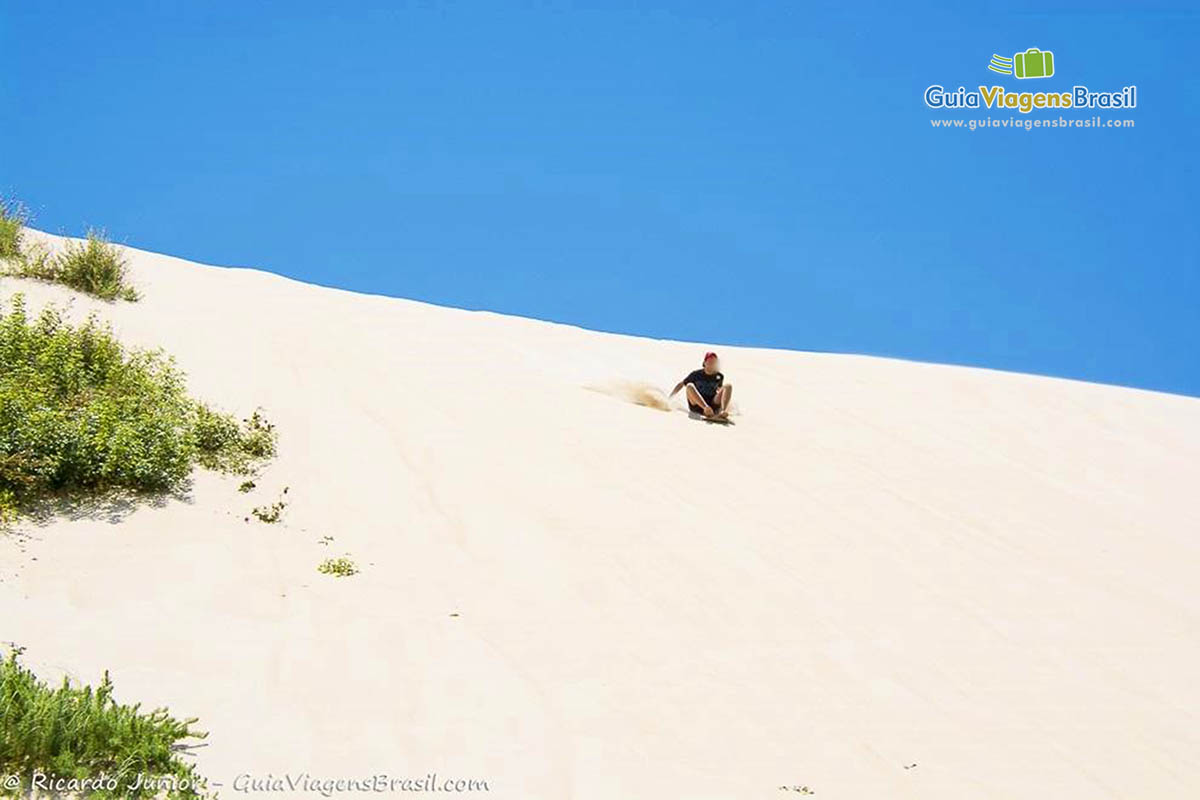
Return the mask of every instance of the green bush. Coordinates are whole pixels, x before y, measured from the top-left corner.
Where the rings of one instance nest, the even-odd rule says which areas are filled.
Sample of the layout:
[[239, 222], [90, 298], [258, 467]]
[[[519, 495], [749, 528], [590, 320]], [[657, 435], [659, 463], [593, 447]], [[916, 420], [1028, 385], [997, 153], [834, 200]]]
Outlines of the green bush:
[[0, 516], [10, 520], [19, 509], [49, 496], [102, 493], [114, 490], [165, 491], [180, 489], [195, 464], [235, 472], [248, 472], [258, 461], [274, 455], [275, 431], [257, 412], [242, 425], [187, 396], [183, 373], [162, 352], [126, 349], [94, 316], [78, 327], [66, 323], [57, 309], [48, 306], [35, 321], [28, 317], [22, 296], [16, 295], [7, 314], [0, 308]]
[[110, 300], [118, 298], [133, 301], [138, 300], [138, 293], [127, 283], [126, 264], [125, 259], [119, 248], [109, 242], [101, 232], [89, 230], [84, 242], [68, 241], [59, 255], [49, 260], [50, 275], [48, 279], [101, 298]]
[[27, 220], [27, 213], [22, 205], [14, 201], [0, 198], [0, 260], [20, 260], [22, 252], [21, 248], [23, 233], [23, 228]]
[[51, 255], [44, 246], [36, 245], [30, 249], [23, 248], [23, 228], [29, 219], [25, 207], [14, 201], [0, 199], [0, 274], [60, 283], [77, 290], [108, 300], [120, 299], [135, 301], [140, 298], [135, 289], [129, 284], [125, 258], [120, 249], [109, 242], [101, 231], [89, 230], [84, 242], [68, 241], [58, 255]]
[[[26, 793], [36, 772], [55, 780], [93, 781], [88, 787], [96, 792], [64, 792], [68, 795], [111, 798], [166, 796], [174, 798], [203, 797], [202, 779], [176, 752], [181, 743], [205, 738], [208, 734], [192, 730], [195, 719], [177, 720], [164, 709], [142, 712], [139, 705], [121, 705], [114, 701], [112, 684], [107, 673], [99, 687], [72, 687], [66, 678], [57, 689], [52, 689], [19, 663], [15, 650], [0, 663], [0, 774], [20, 776]], [[139, 782], [167, 790], [159, 791], [133, 789]], [[100, 782], [110, 779], [115, 783], [115, 788]]]

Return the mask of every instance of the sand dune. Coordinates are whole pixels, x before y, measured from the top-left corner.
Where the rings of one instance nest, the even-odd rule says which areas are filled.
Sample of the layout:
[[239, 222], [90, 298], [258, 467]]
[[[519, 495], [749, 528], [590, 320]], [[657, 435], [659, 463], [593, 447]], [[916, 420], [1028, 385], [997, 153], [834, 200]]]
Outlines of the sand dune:
[[[130, 250], [141, 303], [99, 303], [57, 287], [2, 278], [0, 295], [70, 303], [73, 317], [95, 309], [128, 341], [173, 352], [198, 395], [239, 414], [261, 405], [281, 432], [280, 453], [251, 496], [237, 493], [237, 479], [199, 473], [189, 498], [32, 525], [0, 543], [0, 638], [20, 643], [38, 673], [95, 680], [109, 668], [123, 698], [198, 716], [211, 738], [195, 754], [201, 771], [230, 789], [239, 774], [302, 773], [332, 778], [378, 773], [486, 778], [494, 798], [787, 798], [806, 785], [820, 798], [1193, 798], [1200, 789], [1200, 598], [1195, 589], [1200, 553], [1200, 400], [1078, 382], [875, 358], [718, 347], [742, 408], [736, 427], [707, 426], [657, 402], [697, 361], [705, 346], [594, 333], [572, 327], [314, 287], [259, 271], [207, 267]], [[273, 499], [286, 485], [291, 501], [280, 526], [243, 522], [249, 507]], [[320, 559], [346, 553], [362, 567], [360, 575], [337, 580], [315, 572]]]

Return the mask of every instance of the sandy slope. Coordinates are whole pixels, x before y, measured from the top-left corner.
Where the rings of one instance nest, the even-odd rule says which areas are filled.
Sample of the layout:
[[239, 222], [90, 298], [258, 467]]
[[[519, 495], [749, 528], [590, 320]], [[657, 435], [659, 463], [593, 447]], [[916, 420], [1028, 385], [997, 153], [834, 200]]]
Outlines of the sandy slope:
[[[240, 414], [262, 404], [282, 431], [281, 454], [250, 497], [237, 493], [236, 480], [201, 474], [189, 498], [126, 512], [92, 512], [25, 529], [30, 539], [0, 541], [0, 639], [19, 642], [38, 671], [94, 680], [109, 667], [123, 696], [199, 717], [212, 736], [196, 757], [229, 798], [238, 773], [349, 777], [371, 772], [487, 778], [494, 798], [776, 798], [798, 796], [779, 787], [809, 785], [819, 798], [1180, 798], [1200, 795], [1200, 509], [1200, 400], [1068, 381], [862, 357], [720, 348], [743, 411], [735, 428], [719, 428], [583, 388], [623, 380], [668, 386], [693, 366], [703, 346], [600, 334], [544, 323], [317, 288], [260, 272], [211, 268], [131, 250], [142, 303], [105, 305], [54, 287], [2, 279], [0, 296], [24, 290], [33, 304], [71, 299], [73, 315], [97, 308], [128, 342], [163, 346], [178, 357], [196, 393]], [[242, 521], [251, 506], [272, 500], [286, 484], [292, 503], [280, 527]], [[364, 570], [342, 581], [316, 574], [318, 560], [347, 552]]]

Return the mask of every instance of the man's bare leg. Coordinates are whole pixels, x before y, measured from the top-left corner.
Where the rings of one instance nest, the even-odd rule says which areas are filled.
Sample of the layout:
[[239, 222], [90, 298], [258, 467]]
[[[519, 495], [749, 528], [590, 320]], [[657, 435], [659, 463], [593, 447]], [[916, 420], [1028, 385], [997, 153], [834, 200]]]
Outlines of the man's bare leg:
[[709, 417], [715, 414], [713, 410], [695, 388], [693, 384], [690, 383], [685, 386], [688, 401], [690, 405], [701, 406], [704, 410], [704, 416]]
[[717, 390], [715, 397], [718, 405], [716, 416], [723, 418], [728, 416], [732, 395], [732, 384], [725, 384]]

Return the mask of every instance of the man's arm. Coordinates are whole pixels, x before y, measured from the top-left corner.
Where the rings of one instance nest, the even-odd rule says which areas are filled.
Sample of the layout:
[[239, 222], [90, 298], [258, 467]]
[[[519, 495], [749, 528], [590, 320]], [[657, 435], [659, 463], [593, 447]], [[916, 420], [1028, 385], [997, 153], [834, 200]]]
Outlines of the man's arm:
[[685, 383], [684, 381], [680, 381], [669, 394], [668, 399], [672, 398], [684, 387]]

